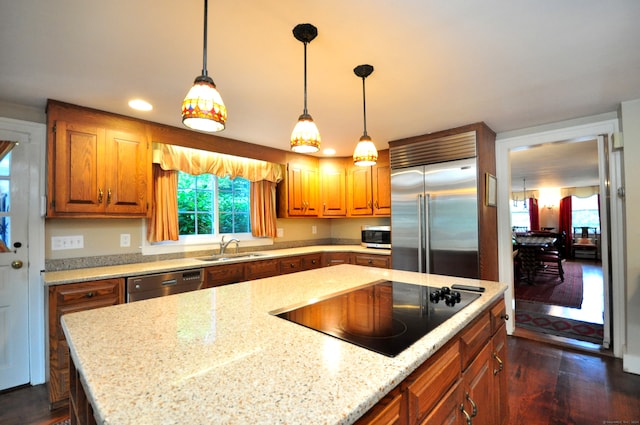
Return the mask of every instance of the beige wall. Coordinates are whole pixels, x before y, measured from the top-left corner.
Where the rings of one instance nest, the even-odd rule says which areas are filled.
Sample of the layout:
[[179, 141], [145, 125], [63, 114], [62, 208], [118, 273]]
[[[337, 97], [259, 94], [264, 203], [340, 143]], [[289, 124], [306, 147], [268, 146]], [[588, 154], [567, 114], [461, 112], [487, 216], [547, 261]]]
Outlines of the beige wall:
[[625, 185], [626, 245], [626, 299], [627, 333], [626, 337], [627, 347], [626, 352], [623, 356], [625, 369], [640, 374], [640, 227], [635, 222], [640, 209], [640, 169], [634, 160], [640, 160], [640, 99], [621, 103], [621, 126], [624, 142], [624, 177]]
[[[141, 253], [143, 219], [47, 219], [45, 226], [45, 259], [52, 260], [110, 255]], [[350, 240], [360, 240], [360, 227], [365, 224], [380, 225], [389, 225], [390, 218], [319, 219], [309, 218], [302, 219], [277, 219], [277, 227], [283, 229], [284, 237], [276, 239], [276, 243], [292, 243], [302, 241], [306, 244], [313, 244], [314, 240], [325, 241], [329, 239]], [[55, 236], [77, 236], [82, 234], [84, 241], [84, 249], [51, 250], [51, 238]], [[130, 234], [131, 246], [127, 248], [120, 248], [120, 234]], [[312, 233], [315, 226], [316, 234]]]

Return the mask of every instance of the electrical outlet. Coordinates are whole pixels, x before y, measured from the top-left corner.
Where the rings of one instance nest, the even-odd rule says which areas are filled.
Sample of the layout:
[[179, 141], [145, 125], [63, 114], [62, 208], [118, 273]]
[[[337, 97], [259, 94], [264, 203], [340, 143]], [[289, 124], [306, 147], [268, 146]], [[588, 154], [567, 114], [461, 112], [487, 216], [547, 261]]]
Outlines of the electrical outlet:
[[316, 225], [312, 225], [311, 230], [312, 234], [317, 234], [317, 227]]
[[84, 248], [84, 243], [82, 235], [78, 235], [74, 236], [59, 236], [51, 238], [51, 250], [59, 250], [80, 249]]
[[120, 247], [130, 247], [131, 245], [131, 235], [129, 234], [120, 234]]
[[284, 229], [282, 228], [277, 228], [277, 237], [282, 238], [280, 237], [284, 237]]

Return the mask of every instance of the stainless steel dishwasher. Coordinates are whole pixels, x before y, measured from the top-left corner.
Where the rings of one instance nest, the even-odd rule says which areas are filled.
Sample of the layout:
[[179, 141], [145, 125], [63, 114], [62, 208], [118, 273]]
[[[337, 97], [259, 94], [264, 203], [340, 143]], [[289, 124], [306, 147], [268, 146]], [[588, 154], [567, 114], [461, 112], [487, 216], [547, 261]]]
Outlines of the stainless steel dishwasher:
[[203, 284], [203, 280], [204, 274], [202, 269], [194, 269], [190, 270], [162, 273], [131, 277], [127, 278], [127, 302], [137, 301], [152, 298], [165, 296], [185, 292], [201, 289]]

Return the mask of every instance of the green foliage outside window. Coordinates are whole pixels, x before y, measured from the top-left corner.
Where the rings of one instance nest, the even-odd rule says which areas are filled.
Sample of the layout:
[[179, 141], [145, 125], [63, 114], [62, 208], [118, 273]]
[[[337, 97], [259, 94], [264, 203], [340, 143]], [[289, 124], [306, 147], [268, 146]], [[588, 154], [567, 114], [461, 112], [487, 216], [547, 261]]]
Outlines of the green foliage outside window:
[[249, 181], [242, 178], [231, 179], [227, 177], [221, 178], [208, 174], [196, 176], [180, 172], [178, 180], [178, 211], [179, 231], [180, 235], [195, 235], [229, 233], [243, 233], [250, 232], [249, 211]]

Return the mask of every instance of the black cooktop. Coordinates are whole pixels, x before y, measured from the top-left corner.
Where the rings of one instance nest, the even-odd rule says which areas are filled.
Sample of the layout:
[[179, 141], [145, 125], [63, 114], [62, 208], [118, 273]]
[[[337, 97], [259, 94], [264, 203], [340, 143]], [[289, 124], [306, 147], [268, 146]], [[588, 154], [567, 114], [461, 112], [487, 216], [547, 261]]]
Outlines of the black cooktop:
[[454, 290], [447, 287], [438, 288], [388, 280], [379, 280], [297, 308], [272, 312], [274, 315], [390, 357], [394, 357], [478, 298], [481, 294], [462, 290]]

